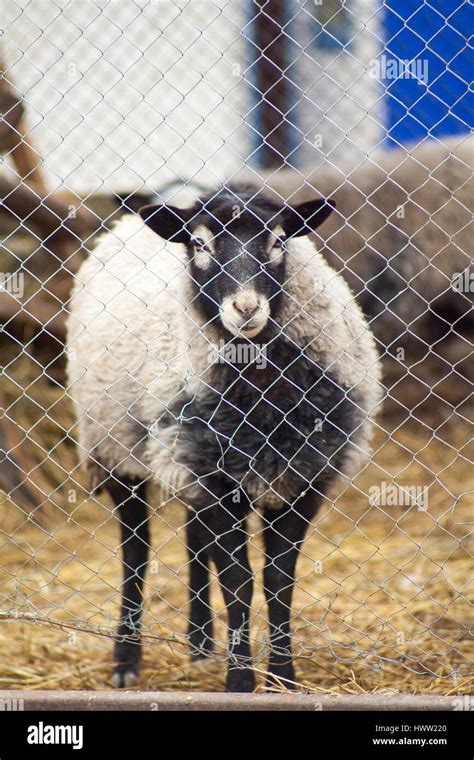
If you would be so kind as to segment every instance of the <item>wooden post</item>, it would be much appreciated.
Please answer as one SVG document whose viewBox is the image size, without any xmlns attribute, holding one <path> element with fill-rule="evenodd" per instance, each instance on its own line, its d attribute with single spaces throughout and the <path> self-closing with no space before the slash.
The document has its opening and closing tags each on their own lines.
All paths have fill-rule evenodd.
<svg viewBox="0 0 474 760">
<path fill-rule="evenodd" d="M 41 172 L 41 159 L 27 135 L 27 130 L 24 120 L 24 110 L 21 97 L 16 93 L 14 88 L 5 75 L 5 66 L 0 58 L 0 152 L 9 154 L 14 162 L 20 179 L 34 188 L 43 195 L 47 194 L 47 188 Z"/>
<path fill-rule="evenodd" d="M 259 57 L 256 63 L 256 79 L 257 89 L 261 99 L 260 112 L 261 116 L 260 127 L 264 143 L 260 150 L 263 167 L 267 169 L 277 169 L 285 165 L 290 149 L 291 125 L 286 118 L 290 105 L 290 95 L 292 84 L 285 74 L 288 65 L 287 54 L 287 38 L 282 30 L 285 24 L 287 2 L 283 0 L 258 0 L 257 5 L 261 8 L 254 20 L 254 42 L 259 51 Z"/>
</svg>

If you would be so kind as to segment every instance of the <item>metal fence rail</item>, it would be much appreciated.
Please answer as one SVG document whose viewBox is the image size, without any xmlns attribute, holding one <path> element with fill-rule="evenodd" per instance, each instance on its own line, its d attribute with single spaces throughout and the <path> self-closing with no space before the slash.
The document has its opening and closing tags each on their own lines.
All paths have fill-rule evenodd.
<svg viewBox="0 0 474 760">
<path fill-rule="evenodd" d="M 327 261 L 349 284 L 369 323 L 384 364 L 384 408 L 377 420 L 371 460 L 334 498 L 327 498 L 308 530 L 299 561 L 291 615 L 298 684 L 311 691 L 387 694 L 393 690 L 450 695 L 468 694 L 472 675 L 472 523 L 474 478 L 472 464 L 472 222 L 473 190 L 472 93 L 470 86 L 472 5 L 466 1 L 402 3 L 377 0 L 265 1 L 240 3 L 235 0 L 3 0 L 0 47 L 0 241 L 0 649 L 8 654 L 0 669 L 0 684 L 6 688 L 109 688 L 111 653 L 120 617 L 120 514 L 105 493 L 91 494 L 78 462 L 87 452 L 76 449 L 77 427 L 65 373 L 65 321 L 71 292 L 81 261 L 93 255 L 97 234 L 146 203 L 163 200 L 180 205 L 233 179 L 252 181 L 284 205 L 322 196 L 336 198 L 337 211 L 314 238 Z M 189 664 L 188 619 L 189 564 L 183 504 L 151 490 L 150 562 L 143 593 L 144 688 L 171 690 L 221 688 L 227 649 L 225 609 L 214 567 L 209 601 L 216 614 L 213 660 Z M 265 676 L 269 645 L 264 582 L 263 522 L 257 506 L 252 504 L 248 527 L 250 559 L 255 574 L 250 640 L 259 684 Z"/>
</svg>

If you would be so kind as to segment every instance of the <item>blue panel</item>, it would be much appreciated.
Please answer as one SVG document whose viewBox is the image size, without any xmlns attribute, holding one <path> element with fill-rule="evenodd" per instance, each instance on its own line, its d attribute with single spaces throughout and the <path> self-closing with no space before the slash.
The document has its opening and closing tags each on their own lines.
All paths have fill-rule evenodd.
<svg viewBox="0 0 474 760">
<path fill-rule="evenodd" d="M 387 138 L 389 145 L 419 140 L 428 135 L 436 137 L 466 132 L 473 128 L 474 118 L 474 95 L 472 88 L 474 61 L 472 42 L 474 27 L 474 8 L 469 0 L 430 0 L 429 5 L 421 0 L 387 0 L 384 14 L 385 48 L 382 58 L 387 65 L 382 71 L 381 81 L 386 89 L 386 118 Z M 393 58 L 399 65 L 401 61 L 409 61 L 408 70 L 419 77 L 398 75 L 394 80 L 387 68 Z"/>
</svg>

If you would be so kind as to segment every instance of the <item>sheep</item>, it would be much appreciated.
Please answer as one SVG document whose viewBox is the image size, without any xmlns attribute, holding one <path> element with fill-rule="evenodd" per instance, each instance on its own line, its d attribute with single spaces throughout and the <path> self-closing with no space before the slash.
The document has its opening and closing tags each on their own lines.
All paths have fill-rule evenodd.
<svg viewBox="0 0 474 760">
<path fill-rule="evenodd" d="M 247 555 L 246 519 L 251 509 L 261 512 L 265 555 L 264 582 L 270 625 L 268 681 L 295 682 L 291 651 L 290 614 L 297 557 L 307 529 L 324 499 L 350 481 L 368 459 L 375 412 L 382 398 L 379 358 L 372 335 L 347 284 L 322 258 L 307 233 L 321 225 L 333 210 L 333 202 L 317 198 L 294 207 L 278 205 L 253 188 L 230 185 L 199 198 L 190 208 L 153 204 L 123 218 L 102 237 L 79 271 L 69 306 L 67 346 L 68 390 L 76 409 L 78 450 L 90 491 L 107 490 L 120 513 L 123 577 L 121 616 L 114 653 L 114 686 L 128 686 L 137 683 L 140 659 L 139 631 L 149 540 L 146 482 L 159 485 L 161 500 L 173 497 L 187 506 L 186 535 L 190 572 L 190 609 L 188 633 L 192 659 L 212 653 L 213 633 L 209 597 L 210 561 L 215 565 L 228 612 L 228 691 L 246 692 L 254 690 L 249 623 L 253 578 Z"/>
<path fill-rule="evenodd" d="M 463 135 L 439 141 L 432 138 L 416 145 L 373 154 L 359 166 L 344 173 L 327 162 L 302 184 L 300 172 L 286 170 L 267 178 L 279 201 L 302 202 L 317 192 L 334 198 L 338 209 L 321 231 L 320 253 L 346 280 L 356 296 L 384 355 L 384 380 L 389 389 L 390 404 L 384 403 L 384 413 L 393 412 L 398 419 L 410 409 L 436 427 L 470 398 L 473 379 L 471 346 L 474 334 L 472 238 L 474 202 L 474 138 Z M 456 286 L 460 278 L 469 285 Z"/>
</svg>

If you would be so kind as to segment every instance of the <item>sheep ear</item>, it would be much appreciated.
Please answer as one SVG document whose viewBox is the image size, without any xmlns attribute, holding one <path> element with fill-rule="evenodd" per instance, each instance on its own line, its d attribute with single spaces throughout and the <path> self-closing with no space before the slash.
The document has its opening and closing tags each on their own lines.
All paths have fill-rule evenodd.
<svg viewBox="0 0 474 760">
<path fill-rule="evenodd" d="M 141 208 L 138 213 L 144 221 L 156 234 L 165 239 L 178 243 L 187 243 L 190 239 L 190 234 L 186 228 L 186 224 L 189 219 L 189 211 L 178 207 L 162 205 L 149 205 Z"/>
<path fill-rule="evenodd" d="M 335 208 L 336 204 L 334 200 L 320 199 L 316 199 L 311 201 L 305 202 L 293 207 L 287 207 L 283 213 L 283 225 L 285 232 L 288 237 L 294 237 L 308 234 L 319 226 L 325 221 Z"/>
</svg>

